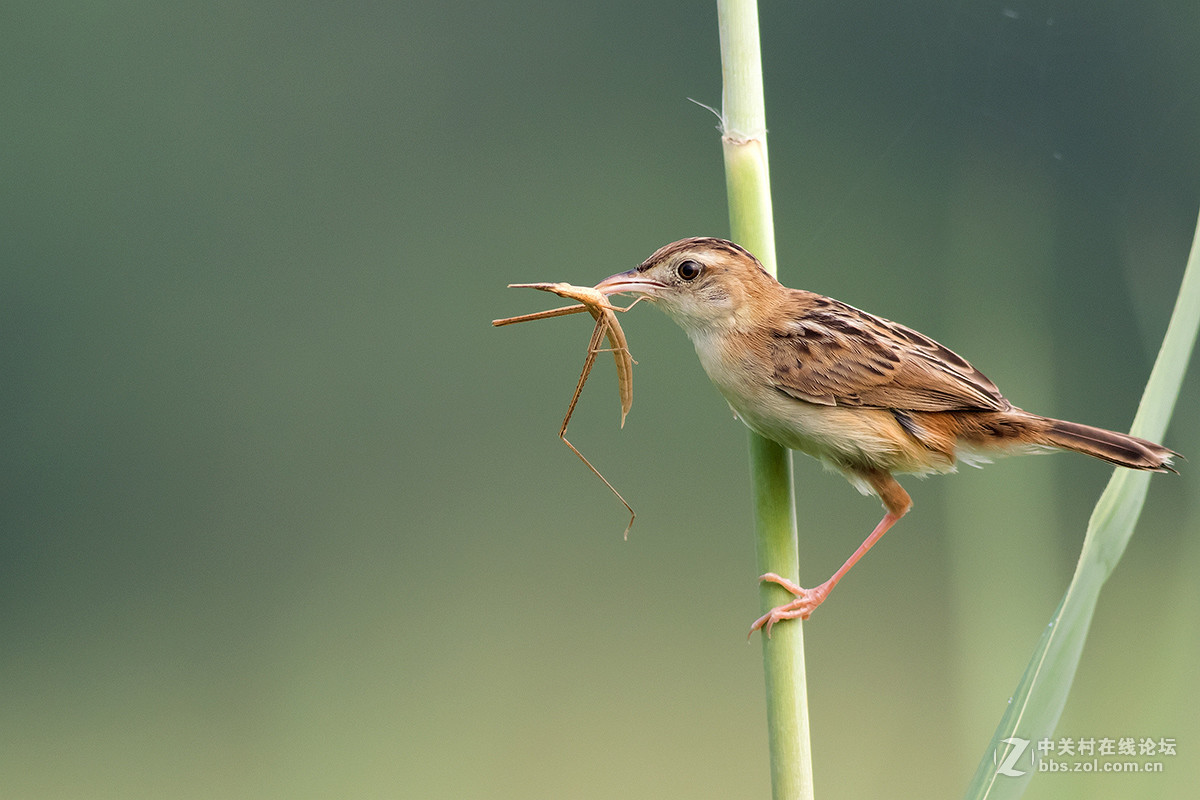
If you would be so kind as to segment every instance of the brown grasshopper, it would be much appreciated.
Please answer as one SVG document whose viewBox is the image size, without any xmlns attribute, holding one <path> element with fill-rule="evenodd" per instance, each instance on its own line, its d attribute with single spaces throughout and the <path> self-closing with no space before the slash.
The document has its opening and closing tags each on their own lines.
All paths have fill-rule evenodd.
<svg viewBox="0 0 1200 800">
<path fill-rule="evenodd" d="M 631 514 L 625 533 L 626 539 L 636 517 L 634 510 L 615 488 L 565 436 L 565 432 L 598 353 L 608 351 L 613 353 L 616 364 L 621 410 L 621 427 L 632 405 L 632 367 L 634 362 L 629 352 L 626 338 L 614 312 L 625 312 L 637 304 L 637 299 L 627 307 L 613 306 L 602 292 L 592 287 L 583 287 L 562 283 L 530 283 L 526 284 L 510 284 L 508 288 L 532 288 L 550 292 L 569 299 L 579 300 L 580 304 L 492 321 L 493 327 L 560 316 L 587 311 L 592 315 L 596 322 L 589 344 L 583 368 L 559 431 L 559 437 L 614 494 Z M 601 342 L 607 337 L 609 348 L 601 348 Z"/>
</svg>

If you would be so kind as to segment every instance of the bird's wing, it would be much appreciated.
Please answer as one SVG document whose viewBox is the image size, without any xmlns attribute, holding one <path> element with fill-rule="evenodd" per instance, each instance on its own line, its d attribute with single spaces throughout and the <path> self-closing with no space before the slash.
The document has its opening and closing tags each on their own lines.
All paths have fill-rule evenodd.
<svg viewBox="0 0 1200 800">
<path fill-rule="evenodd" d="M 871 407 L 913 411 L 1004 410 L 1012 407 L 992 382 L 961 357 L 935 341 L 911 329 L 824 297 L 815 302 L 797 300 L 795 313 L 785 315 L 787 321 L 769 331 L 775 387 L 790 396 L 813 403 L 834 406 Z"/>
</svg>

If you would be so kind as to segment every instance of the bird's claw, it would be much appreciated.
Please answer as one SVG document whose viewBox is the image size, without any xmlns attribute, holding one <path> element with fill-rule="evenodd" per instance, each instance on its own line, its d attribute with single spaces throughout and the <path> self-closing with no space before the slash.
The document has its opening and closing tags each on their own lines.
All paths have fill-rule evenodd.
<svg viewBox="0 0 1200 800">
<path fill-rule="evenodd" d="M 756 631 L 761 629 L 769 639 L 773 625 L 783 620 L 796 619 L 807 620 L 811 614 L 823 601 L 828 592 L 824 585 L 813 589 L 805 589 L 792 581 L 774 573 L 767 573 L 759 577 L 759 581 L 775 583 L 795 595 L 796 599 L 772 609 L 754 622 L 748 634 L 748 639 Z"/>
</svg>

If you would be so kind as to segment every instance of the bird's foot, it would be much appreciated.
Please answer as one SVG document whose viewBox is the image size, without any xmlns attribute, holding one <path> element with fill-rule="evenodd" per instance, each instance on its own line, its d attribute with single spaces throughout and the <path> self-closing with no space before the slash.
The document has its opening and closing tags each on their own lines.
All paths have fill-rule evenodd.
<svg viewBox="0 0 1200 800">
<path fill-rule="evenodd" d="M 773 609 L 755 621 L 750 630 L 748 637 L 761 628 L 769 639 L 774 624 L 783 620 L 796 619 L 807 620 L 811 614 L 825 599 L 832 587 L 827 583 L 812 589 L 806 589 L 785 578 L 774 573 L 767 573 L 759 577 L 760 581 L 775 583 L 795 595 L 796 599 Z"/>
</svg>

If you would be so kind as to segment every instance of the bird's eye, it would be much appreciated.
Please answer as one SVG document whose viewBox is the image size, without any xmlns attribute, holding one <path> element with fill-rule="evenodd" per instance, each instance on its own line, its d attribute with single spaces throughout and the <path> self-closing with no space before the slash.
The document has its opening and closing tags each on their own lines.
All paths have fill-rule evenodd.
<svg viewBox="0 0 1200 800">
<path fill-rule="evenodd" d="M 701 272 L 701 265 L 692 260 L 685 260 L 678 265 L 676 270 L 679 277 L 686 281 L 694 280 Z"/>
</svg>

